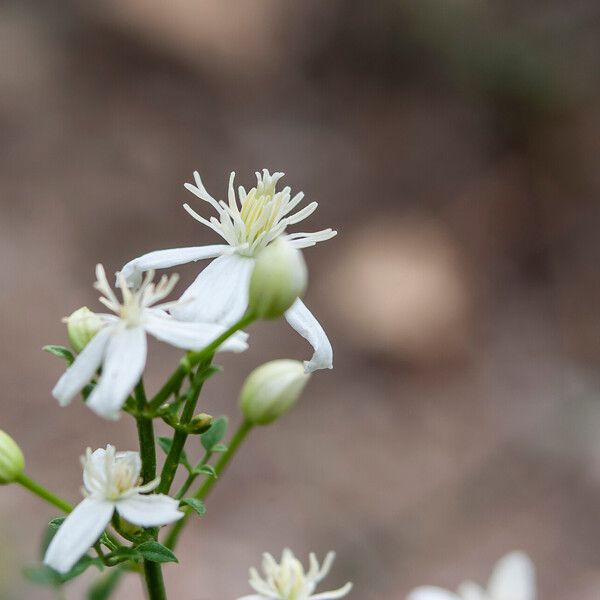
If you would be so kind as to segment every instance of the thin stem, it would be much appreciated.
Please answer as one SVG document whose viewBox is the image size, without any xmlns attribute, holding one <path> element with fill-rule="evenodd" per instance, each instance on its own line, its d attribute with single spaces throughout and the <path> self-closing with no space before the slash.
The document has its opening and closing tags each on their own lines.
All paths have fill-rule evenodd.
<svg viewBox="0 0 600 600">
<path fill-rule="evenodd" d="M 146 397 L 142 378 L 135 388 L 135 397 L 139 415 L 136 420 L 140 450 L 140 454 L 142 461 L 142 471 L 141 473 L 144 484 L 152 481 L 156 476 L 156 453 L 153 420 L 143 415 L 147 404 Z"/>
<path fill-rule="evenodd" d="M 69 513 L 73 510 L 73 506 L 50 491 L 37 482 L 27 476 L 22 472 L 16 479 L 15 481 L 42 499 L 58 508 L 65 513 Z"/>
<path fill-rule="evenodd" d="M 211 451 L 206 451 L 204 456 L 197 464 L 192 471 L 188 476 L 183 484 L 177 493 L 174 497 L 177 499 L 181 499 L 187 492 L 200 473 L 194 472 L 204 465 L 209 461 L 213 454 Z"/>
<path fill-rule="evenodd" d="M 215 465 L 215 472 L 217 477 L 221 476 L 226 469 L 237 450 L 254 426 L 247 421 L 243 421 L 234 434 L 229 443 L 228 448 L 221 456 Z M 164 545 L 170 549 L 174 549 L 180 534 L 191 513 L 192 508 L 186 507 L 183 510 L 186 515 L 173 525 L 164 541 Z M 202 484 L 193 497 L 201 500 L 205 499 L 215 485 L 216 481 L 216 477 L 208 477 Z"/>
<path fill-rule="evenodd" d="M 164 385 L 159 391 L 154 398 L 148 402 L 148 408 L 151 412 L 157 410 L 174 392 L 178 390 L 185 376 L 199 363 L 204 359 L 212 356 L 222 343 L 239 330 L 249 325 L 255 320 L 254 316 L 247 314 L 218 337 L 206 347 L 198 351 L 189 353 L 183 358 L 178 366 Z"/>
<path fill-rule="evenodd" d="M 153 562 L 145 560 L 144 563 L 144 573 L 149 600 L 166 600 L 167 597 L 160 563 Z"/>
<path fill-rule="evenodd" d="M 188 435 L 182 428 L 175 431 L 171 447 L 166 457 L 161 476 L 161 482 L 157 490 L 158 493 L 168 494 L 177 470 Z M 181 416 L 179 420 L 180 425 L 187 425 L 192 419 L 203 384 L 206 379 L 206 369 L 209 367 L 212 360 L 212 354 L 199 364 L 188 393 Z"/>
</svg>

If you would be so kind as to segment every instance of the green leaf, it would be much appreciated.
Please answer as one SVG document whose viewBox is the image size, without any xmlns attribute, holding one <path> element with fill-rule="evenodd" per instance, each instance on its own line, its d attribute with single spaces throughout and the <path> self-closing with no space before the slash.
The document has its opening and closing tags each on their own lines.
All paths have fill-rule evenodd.
<svg viewBox="0 0 600 600">
<path fill-rule="evenodd" d="M 115 564 L 126 561 L 130 560 L 137 561 L 141 560 L 142 557 L 139 551 L 136 548 L 122 547 L 107 555 L 107 558 L 113 560 Z"/>
<path fill-rule="evenodd" d="M 213 447 L 211 451 L 214 453 L 220 453 L 225 452 L 228 450 L 228 446 L 224 445 L 226 444 L 219 443 L 214 446 Z"/>
<path fill-rule="evenodd" d="M 172 446 L 173 439 L 169 437 L 158 437 L 158 443 L 161 448 L 165 454 L 168 454 Z M 186 454 L 184 450 L 182 450 L 180 457 L 179 463 L 185 465 L 190 465 Z"/>
<path fill-rule="evenodd" d="M 214 477 L 216 480 L 217 476 L 215 469 L 210 465 L 205 464 L 195 467 L 192 472 L 192 473 L 197 474 L 202 474 L 213 477 Z"/>
<path fill-rule="evenodd" d="M 228 418 L 225 416 L 221 416 L 213 420 L 212 426 L 204 433 L 200 435 L 201 443 L 207 452 L 215 452 L 214 448 L 223 438 L 227 430 L 228 424 Z"/>
<path fill-rule="evenodd" d="M 206 509 L 205 505 L 203 501 L 192 497 L 186 498 L 181 501 L 184 504 L 186 504 L 192 508 L 196 512 L 201 516 L 202 516 L 206 513 Z"/>
<path fill-rule="evenodd" d="M 74 565 L 70 571 L 63 575 L 45 565 L 26 567 L 23 571 L 24 576 L 32 583 L 39 585 L 58 587 L 70 580 L 80 575 L 91 566 L 95 565 L 102 571 L 103 565 L 101 561 L 86 554 Z"/>
<path fill-rule="evenodd" d="M 72 352 L 67 348 L 63 346 L 57 345 L 47 345 L 42 348 L 42 350 L 54 355 L 65 360 L 69 366 L 74 362 L 74 356 Z"/>
<path fill-rule="evenodd" d="M 87 600 L 108 600 L 117 586 L 120 580 L 126 572 L 125 568 L 116 567 L 118 568 L 111 569 L 103 576 L 98 578 L 91 586 L 88 591 L 86 596 Z"/>
<path fill-rule="evenodd" d="M 145 560 L 162 563 L 167 562 L 179 562 L 173 552 L 158 542 L 153 540 L 149 540 L 139 545 L 136 549 L 142 555 Z"/>
<path fill-rule="evenodd" d="M 62 524 L 65 521 L 66 517 L 59 517 L 52 519 L 48 524 L 48 528 L 49 528 L 54 531 L 58 529 Z"/>
</svg>

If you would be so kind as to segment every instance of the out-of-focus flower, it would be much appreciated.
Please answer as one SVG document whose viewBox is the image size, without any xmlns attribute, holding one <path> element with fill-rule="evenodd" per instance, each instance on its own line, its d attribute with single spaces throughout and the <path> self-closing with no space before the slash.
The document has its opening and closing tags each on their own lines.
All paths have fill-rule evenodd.
<svg viewBox="0 0 600 600">
<path fill-rule="evenodd" d="M 20 448 L 13 439 L 13 438 L 0 429 L 0 485 L 11 483 L 23 472 L 25 463 L 23 454 Z"/>
<path fill-rule="evenodd" d="M 67 573 L 96 541 L 109 523 L 115 510 L 129 523 L 143 527 L 155 527 L 169 524 L 184 516 L 178 509 L 179 502 L 163 494 L 146 494 L 159 486 L 160 478 L 140 486 L 141 459 L 138 452 L 116 452 L 115 448 L 109 445 L 106 449 L 98 449 L 93 452 L 88 448 L 86 455 L 82 457 L 84 490 L 86 497 L 67 517 L 60 527 L 49 545 L 44 558 L 44 563 L 61 573 Z"/>
<path fill-rule="evenodd" d="M 131 292 L 121 276 L 120 284 L 123 301 L 119 302 L 107 281 L 102 265 L 97 265 L 95 287 L 104 295 L 99 300 L 117 315 L 101 314 L 94 315 L 102 320 L 102 327 L 78 356 L 71 367 L 61 377 L 52 392 L 61 405 L 67 405 L 94 376 L 101 365 L 102 373 L 86 402 L 94 412 L 106 418 L 117 418 L 120 409 L 140 378 L 145 367 L 147 348 L 146 333 L 174 346 L 188 350 L 196 350 L 205 347 L 224 331 L 223 327 L 214 323 L 184 322 L 177 321 L 164 310 L 172 303 L 155 304 L 168 296 L 177 282 L 176 274 L 169 278 L 163 276 L 157 285 L 152 283 L 153 271 L 149 271 L 137 291 Z M 237 332 L 220 346 L 219 350 L 239 352 L 247 348 L 245 333 Z"/>
<path fill-rule="evenodd" d="M 228 203 L 214 199 L 206 190 L 198 173 L 194 173 L 195 185 L 185 184 L 186 188 L 217 211 L 218 215 L 207 220 L 185 203 L 184 208 L 195 219 L 213 230 L 225 240 L 224 244 L 155 251 L 132 260 L 123 267 L 121 273 L 134 288 L 140 284 L 143 272 L 151 269 L 166 268 L 202 259 L 215 258 L 200 274 L 182 296 L 182 304 L 171 308 L 171 314 L 184 321 L 198 321 L 219 323 L 230 326 L 239 320 L 248 308 L 249 283 L 257 254 L 281 236 L 297 249 L 305 248 L 334 237 L 338 232 L 328 229 L 312 233 L 285 233 L 287 227 L 305 219 L 317 209 L 317 203 L 313 202 L 293 213 L 303 198 L 303 192 L 291 197 L 289 186 L 276 192 L 276 186 L 283 173 L 270 174 L 266 169 L 262 174 L 257 172 L 257 185 L 247 192 L 241 185 L 238 190 L 239 207 L 234 188 L 234 172 L 229 178 Z M 307 371 L 332 367 L 333 352 L 325 331 L 299 298 L 284 314 L 289 324 L 314 347 L 314 355 L 304 364 Z"/>
<path fill-rule="evenodd" d="M 84 306 L 73 312 L 70 316 L 65 319 L 67 326 L 68 337 L 71 345 L 76 352 L 81 352 L 96 334 L 103 327 L 103 323 L 102 319 Z"/>
<path fill-rule="evenodd" d="M 261 577 L 255 567 L 250 569 L 249 585 L 258 593 L 239 598 L 238 600 L 334 600 L 347 596 L 352 588 L 352 583 L 348 582 L 342 587 L 336 590 L 327 592 L 313 593 L 319 582 L 326 577 L 330 570 L 335 557 L 335 552 L 329 552 L 321 566 L 312 552 L 309 556 L 310 566 L 309 570 L 305 573 L 303 566 L 290 549 L 285 549 L 282 554 L 281 563 L 277 562 L 270 553 L 263 554 L 262 569 L 265 576 Z"/>
<path fill-rule="evenodd" d="M 254 370 L 246 379 L 240 393 L 240 407 L 247 421 L 256 425 L 267 425 L 289 411 L 297 400 L 311 375 L 306 374 L 300 361 L 280 359 L 263 364 Z"/>
<path fill-rule="evenodd" d="M 280 237 L 258 253 L 250 281 L 248 310 L 257 317 L 267 319 L 280 318 L 305 291 L 307 282 L 307 269 L 301 252 L 284 239 Z"/>
<path fill-rule="evenodd" d="M 535 569 L 529 557 L 523 552 L 515 551 L 501 558 L 495 566 L 486 590 L 472 581 L 467 581 L 461 584 L 456 593 L 434 586 L 426 586 L 417 588 L 408 595 L 407 600 L 535 600 L 536 595 Z"/>
</svg>

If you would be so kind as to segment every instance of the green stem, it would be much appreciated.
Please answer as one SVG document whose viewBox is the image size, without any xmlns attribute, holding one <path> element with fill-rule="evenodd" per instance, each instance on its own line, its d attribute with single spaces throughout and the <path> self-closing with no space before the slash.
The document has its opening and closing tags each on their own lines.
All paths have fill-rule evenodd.
<svg viewBox="0 0 600 600">
<path fill-rule="evenodd" d="M 136 420 L 142 465 L 142 471 L 141 473 L 144 484 L 152 481 L 156 476 L 156 453 L 153 420 L 143 415 L 147 404 L 143 382 L 141 378 L 135 389 L 135 395 L 138 411 L 138 415 Z"/>
<path fill-rule="evenodd" d="M 178 366 L 168 380 L 152 400 L 148 401 L 148 408 L 151 412 L 157 410 L 174 392 L 178 390 L 185 376 L 199 363 L 204 359 L 212 356 L 222 343 L 239 330 L 249 325 L 255 320 L 254 316 L 247 314 L 223 333 L 207 346 L 201 350 L 189 353 L 183 358 Z"/>
<path fill-rule="evenodd" d="M 125 569 L 119 566 L 113 568 L 107 573 L 98 578 L 92 585 L 88 591 L 87 596 L 87 600 L 104 600 L 108 599 L 117 586 L 119 582 L 125 573 Z"/>
<path fill-rule="evenodd" d="M 16 479 L 15 481 L 42 499 L 58 508 L 64 512 L 69 513 L 73 510 L 73 506 L 64 500 L 54 494 L 37 482 L 27 476 L 22 472 Z"/>
<path fill-rule="evenodd" d="M 183 449 L 189 433 L 181 429 L 175 431 L 171 447 L 166 457 L 161 476 L 161 483 L 157 489 L 157 493 L 161 493 L 168 494 L 178 467 Z M 179 421 L 180 425 L 187 425 L 192 419 L 203 384 L 206 379 L 206 369 L 209 367 L 212 360 L 212 354 L 199 364 L 186 398 L 185 404 Z"/>
<path fill-rule="evenodd" d="M 185 481 L 174 497 L 177 499 L 181 499 L 187 492 L 199 474 L 195 471 L 204 465 L 209 461 L 213 454 L 212 452 L 207 451 L 204 456 L 197 464 L 189 474 Z"/>
<path fill-rule="evenodd" d="M 218 478 L 223 474 L 240 445 L 245 439 L 254 426 L 247 421 L 243 421 L 234 434 L 229 443 L 227 451 L 225 451 L 215 465 L 215 472 Z M 173 525 L 164 541 L 164 545 L 170 549 L 174 549 L 180 534 L 191 513 L 192 509 L 188 507 L 183 509 L 186 515 Z M 193 497 L 201 500 L 205 499 L 215 485 L 216 481 L 216 477 L 208 477 L 202 484 Z"/>
<path fill-rule="evenodd" d="M 149 600 L 166 600 L 167 597 L 160 563 L 153 562 L 145 560 L 144 563 L 144 573 L 148 594 Z"/>
</svg>

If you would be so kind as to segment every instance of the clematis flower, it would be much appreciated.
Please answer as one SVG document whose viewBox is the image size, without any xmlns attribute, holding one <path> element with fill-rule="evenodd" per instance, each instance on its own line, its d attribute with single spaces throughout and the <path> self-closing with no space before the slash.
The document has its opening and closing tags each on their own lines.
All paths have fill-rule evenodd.
<svg viewBox="0 0 600 600">
<path fill-rule="evenodd" d="M 149 271 L 136 292 L 129 290 L 122 276 L 120 284 L 123 301 L 119 302 L 115 294 L 109 285 L 102 265 L 97 265 L 95 287 L 103 295 L 99 300 L 116 314 L 96 314 L 102 321 L 102 326 L 57 383 L 52 393 L 62 406 L 67 405 L 95 375 L 101 365 L 102 373 L 87 400 L 88 407 L 101 416 L 113 419 L 118 418 L 119 410 L 141 377 L 146 361 L 147 347 L 146 332 L 160 340 L 182 349 L 195 350 L 205 347 L 224 331 L 224 327 L 213 323 L 181 322 L 176 320 L 165 311 L 172 303 L 155 304 L 170 294 L 177 281 L 177 275 L 169 277 L 163 276 L 157 285 L 151 283 L 154 273 Z M 220 346 L 219 350 L 239 352 L 247 348 L 245 333 L 238 332 Z"/>
<path fill-rule="evenodd" d="M 172 523 L 183 517 L 183 513 L 178 510 L 179 501 L 162 494 L 147 494 L 159 485 L 160 477 L 144 485 L 140 485 L 141 460 L 138 452 L 117 452 L 113 446 L 108 445 L 105 449 L 98 449 L 93 452 L 88 448 L 82 459 L 84 485 L 82 492 L 86 497 L 67 517 L 60 527 L 49 545 L 44 558 L 44 563 L 63 574 L 69 571 L 96 541 L 109 523 L 115 511 L 128 522 L 141 527 L 156 527 Z"/>
<path fill-rule="evenodd" d="M 335 552 L 329 552 L 321 567 L 313 553 L 309 555 L 310 566 L 309 571 L 305 573 L 302 565 L 289 549 L 285 549 L 282 554 L 281 563 L 277 562 L 270 553 L 263 554 L 262 568 L 264 573 L 264 577 L 260 576 L 255 568 L 251 568 L 249 584 L 257 593 L 240 598 L 237 600 L 334 600 L 347 596 L 352 588 L 352 583 L 349 582 L 337 590 L 313 594 L 317 585 L 329 572 L 335 557 Z"/>
<path fill-rule="evenodd" d="M 182 297 L 183 304 L 171 308 L 171 313 L 179 320 L 211 322 L 231 326 L 243 316 L 247 308 L 249 281 L 257 254 L 280 236 L 297 249 L 309 247 L 333 237 L 338 233 L 331 229 L 310 233 L 286 233 L 287 227 L 304 220 L 316 210 L 317 203 L 313 202 L 294 213 L 305 195 L 301 192 L 291 197 L 289 186 L 277 192 L 275 188 L 283 173 L 271 174 L 265 169 L 262 174 L 257 172 L 257 184 L 247 192 L 241 185 L 238 189 L 239 206 L 234 187 L 234 173 L 229 177 L 228 202 L 218 201 L 207 192 L 198 173 L 194 172 L 195 186 L 186 182 L 185 187 L 196 196 L 210 205 L 217 213 L 218 217 L 204 218 L 185 203 L 184 208 L 192 217 L 218 234 L 227 243 L 212 245 L 154 251 L 128 262 L 120 272 L 134 288 L 140 284 L 143 272 L 150 269 L 166 268 L 203 259 L 216 258 L 198 276 Z M 304 362 L 307 372 L 332 367 L 333 351 L 323 328 L 301 300 L 297 299 L 284 315 L 288 323 L 314 347 L 314 353 L 310 361 Z"/>
<path fill-rule="evenodd" d="M 408 595 L 407 600 L 535 600 L 536 594 L 535 569 L 529 557 L 523 552 L 516 551 L 508 554 L 499 560 L 495 566 L 486 590 L 472 581 L 467 581 L 461 584 L 456 593 L 451 592 L 435 586 L 426 586 L 417 588 Z"/>
</svg>

